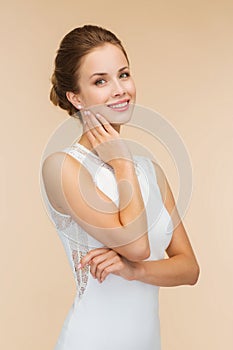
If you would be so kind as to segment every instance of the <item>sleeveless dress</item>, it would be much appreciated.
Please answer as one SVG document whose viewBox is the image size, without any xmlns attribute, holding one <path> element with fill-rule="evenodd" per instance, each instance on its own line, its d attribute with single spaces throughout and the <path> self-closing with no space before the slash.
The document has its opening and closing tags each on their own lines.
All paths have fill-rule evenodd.
<svg viewBox="0 0 233 350">
<path fill-rule="evenodd" d="M 158 300 L 159 296 L 159 286 L 152 285 L 135 280 L 129 281 L 117 275 L 109 274 L 102 283 L 92 277 L 88 265 L 80 270 L 76 268 L 80 260 L 84 256 L 92 249 L 104 246 L 101 242 L 97 241 L 85 231 L 68 215 L 64 215 L 53 208 L 45 192 L 45 200 L 49 215 L 64 246 L 77 286 L 77 294 L 64 322 L 54 350 L 161 350 L 160 335 L 159 308 Z M 151 252 L 150 256 L 147 260 L 157 260 L 164 259 L 165 250 L 171 241 L 172 233 L 172 223 L 171 218 L 162 201 L 159 187 L 156 180 L 156 174 L 152 161 L 144 156 L 134 155 L 133 160 L 147 214 L 148 228 L 148 234 Z M 118 207 L 119 201 L 117 185 L 112 167 L 104 162 L 95 154 L 79 143 L 75 143 L 61 151 L 69 154 L 83 164 L 92 176 L 93 180 L 100 190 L 110 197 Z"/>
</svg>

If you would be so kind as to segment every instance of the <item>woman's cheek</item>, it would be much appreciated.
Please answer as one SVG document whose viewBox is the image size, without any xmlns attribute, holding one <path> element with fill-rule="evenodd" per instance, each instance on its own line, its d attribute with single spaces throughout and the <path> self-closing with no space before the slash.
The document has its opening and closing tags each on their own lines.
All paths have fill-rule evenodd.
<svg viewBox="0 0 233 350">
<path fill-rule="evenodd" d="M 104 103 L 108 102 L 111 97 L 110 92 L 105 89 L 104 89 L 99 88 L 94 91 L 90 99 L 91 103 L 90 105 L 95 106 L 93 105 L 97 105 L 106 104 Z"/>
<path fill-rule="evenodd" d="M 128 87 L 128 92 L 129 90 L 130 94 L 134 96 L 135 94 L 136 96 L 136 87 L 133 81 L 132 80 Z"/>
</svg>

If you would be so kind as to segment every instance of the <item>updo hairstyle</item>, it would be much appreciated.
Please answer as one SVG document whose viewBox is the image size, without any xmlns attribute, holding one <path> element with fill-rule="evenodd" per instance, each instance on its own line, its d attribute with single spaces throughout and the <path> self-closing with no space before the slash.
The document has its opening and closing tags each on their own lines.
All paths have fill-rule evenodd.
<svg viewBox="0 0 233 350">
<path fill-rule="evenodd" d="M 81 114 L 77 108 L 67 99 L 66 92 L 70 91 L 76 94 L 80 92 L 80 88 L 78 83 L 79 79 L 79 70 L 83 59 L 90 51 L 107 43 L 109 43 L 118 46 L 123 52 L 129 64 L 129 61 L 125 50 L 122 45 L 120 40 L 110 31 L 98 26 L 92 25 L 84 25 L 83 27 L 79 27 L 74 29 L 67 34 L 65 36 L 62 40 L 55 59 L 55 67 L 51 78 L 52 86 L 50 93 L 50 99 L 53 104 L 67 111 L 69 115 L 79 117 L 82 122 Z"/>
</svg>

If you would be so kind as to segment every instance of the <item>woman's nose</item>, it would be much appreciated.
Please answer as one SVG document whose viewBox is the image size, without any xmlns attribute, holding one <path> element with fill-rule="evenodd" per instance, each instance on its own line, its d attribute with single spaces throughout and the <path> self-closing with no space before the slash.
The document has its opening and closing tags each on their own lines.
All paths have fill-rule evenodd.
<svg viewBox="0 0 233 350">
<path fill-rule="evenodd" d="M 113 96 L 117 96 L 122 95 L 126 93 L 126 90 L 123 84 L 119 81 L 115 81 L 113 84 L 112 90 L 112 94 Z"/>
</svg>

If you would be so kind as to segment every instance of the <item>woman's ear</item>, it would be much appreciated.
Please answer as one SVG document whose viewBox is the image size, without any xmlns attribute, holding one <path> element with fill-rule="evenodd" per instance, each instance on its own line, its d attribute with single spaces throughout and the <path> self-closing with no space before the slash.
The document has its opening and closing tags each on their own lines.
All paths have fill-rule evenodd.
<svg viewBox="0 0 233 350">
<path fill-rule="evenodd" d="M 74 92 L 67 91 L 69 92 L 66 92 L 66 96 L 69 101 L 70 101 L 72 105 L 78 109 L 81 109 L 82 108 L 82 104 L 80 99 L 77 93 L 76 95 Z"/>
</svg>

